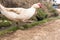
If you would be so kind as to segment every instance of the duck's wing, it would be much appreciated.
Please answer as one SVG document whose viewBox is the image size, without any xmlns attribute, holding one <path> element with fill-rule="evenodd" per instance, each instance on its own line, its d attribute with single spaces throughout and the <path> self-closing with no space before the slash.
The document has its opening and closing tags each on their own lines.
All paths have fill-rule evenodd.
<svg viewBox="0 0 60 40">
<path fill-rule="evenodd" d="M 21 12 L 23 8 L 6 8 L 7 11 L 16 12 L 14 13 L 20 14 L 20 12 Z"/>
</svg>

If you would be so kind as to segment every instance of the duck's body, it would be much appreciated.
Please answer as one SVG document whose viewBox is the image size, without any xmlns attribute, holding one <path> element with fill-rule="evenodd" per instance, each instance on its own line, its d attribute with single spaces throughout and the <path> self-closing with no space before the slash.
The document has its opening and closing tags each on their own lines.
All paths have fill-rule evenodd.
<svg viewBox="0 0 60 40">
<path fill-rule="evenodd" d="M 32 7 L 27 9 L 21 8 L 7 8 L 3 7 L 0 3 L 0 9 L 1 13 L 9 19 L 15 21 L 23 21 L 23 22 L 29 19 L 34 15 L 35 15 L 36 8 L 37 8 L 41 7 L 37 4 L 33 5 Z"/>
</svg>

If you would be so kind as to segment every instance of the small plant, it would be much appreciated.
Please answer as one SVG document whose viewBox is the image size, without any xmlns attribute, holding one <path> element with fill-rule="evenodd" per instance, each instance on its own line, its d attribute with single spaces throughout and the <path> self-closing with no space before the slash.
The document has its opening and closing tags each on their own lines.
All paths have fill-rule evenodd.
<svg viewBox="0 0 60 40">
<path fill-rule="evenodd" d="M 4 20 L 3 22 L 3 19 L 0 23 L 0 27 L 7 27 L 11 25 L 10 21 Z"/>
<path fill-rule="evenodd" d="M 52 14 L 52 16 L 56 16 L 54 17 L 58 16 L 58 12 L 53 8 L 52 7 L 50 11 Z"/>
<path fill-rule="evenodd" d="M 45 5 L 47 10 L 49 14 L 47 14 L 51 17 L 55 17 L 58 16 L 58 11 L 57 13 L 56 9 L 53 8 L 52 4 L 46 3 L 43 4 Z"/>
<path fill-rule="evenodd" d="M 47 16 L 46 11 L 45 13 L 42 9 L 38 9 L 37 16 L 36 16 L 38 20 L 38 21 L 43 19 L 47 18 Z"/>
</svg>

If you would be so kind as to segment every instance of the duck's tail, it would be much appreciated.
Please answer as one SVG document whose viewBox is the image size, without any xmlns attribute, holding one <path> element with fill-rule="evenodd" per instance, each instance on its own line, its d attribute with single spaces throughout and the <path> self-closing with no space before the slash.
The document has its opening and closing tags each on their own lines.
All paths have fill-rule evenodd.
<svg viewBox="0 0 60 40">
<path fill-rule="evenodd" d="M 0 4 L 0 11 L 5 9 L 5 7 L 4 6 Z"/>
</svg>

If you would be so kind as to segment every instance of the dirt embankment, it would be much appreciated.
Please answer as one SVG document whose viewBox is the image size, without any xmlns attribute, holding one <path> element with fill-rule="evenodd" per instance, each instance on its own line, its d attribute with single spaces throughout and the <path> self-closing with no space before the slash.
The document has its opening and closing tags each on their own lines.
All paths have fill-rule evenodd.
<svg viewBox="0 0 60 40">
<path fill-rule="evenodd" d="M 60 40 L 60 19 L 56 19 L 58 20 L 48 22 L 46 23 L 42 26 L 43 25 L 39 26 L 41 25 L 36 26 L 33 28 L 26 30 L 18 30 L 12 34 L 10 35 L 5 35 L 4 37 L 0 37 L 0 40 Z"/>
</svg>

